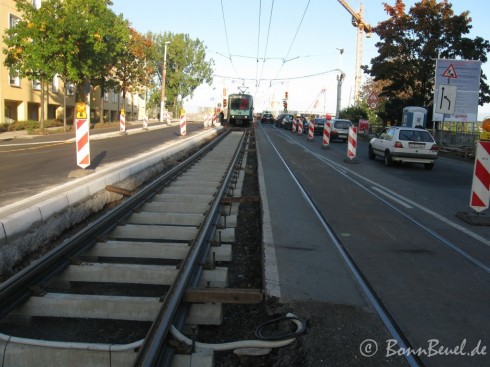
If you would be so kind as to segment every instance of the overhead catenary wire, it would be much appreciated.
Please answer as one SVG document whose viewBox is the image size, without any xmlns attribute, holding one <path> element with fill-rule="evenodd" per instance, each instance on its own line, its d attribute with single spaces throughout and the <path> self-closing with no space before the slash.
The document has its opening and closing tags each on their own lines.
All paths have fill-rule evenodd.
<svg viewBox="0 0 490 367">
<path fill-rule="evenodd" d="M 305 16 L 309 6 L 311 0 L 308 0 L 308 2 L 306 6 L 299 24 L 295 34 L 286 55 L 283 59 L 283 61 L 279 70 L 277 74 L 276 73 L 276 78 L 278 77 L 281 72 L 284 65 L 288 60 L 289 62 L 288 58 L 295 41 L 303 22 Z"/>
<path fill-rule="evenodd" d="M 223 0 L 221 0 L 221 6 L 223 22 L 224 26 L 225 36 L 227 47 L 228 53 L 228 57 L 230 61 L 234 71 L 237 76 L 238 76 L 238 73 L 233 62 L 230 50 L 228 35 L 228 33 L 226 25 L 225 15 L 223 3 Z"/>
<path fill-rule="evenodd" d="M 271 25 L 274 6 L 274 0 L 272 0 L 270 13 L 269 18 L 269 22 L 268 29 L 265 46 L 261 72 L 260 77 L 257 84 L 257 89 L 260 85 L 260 82 L 262 79 L 263 74 L 264 70 L 267 52 L 270 34 Z"/>
<path fill-rule="evenodd" d="M 261 18 L 262 6 L 262 0 L 260 0 L 259 3 L 259 7 L 258 24 L 257 41 L 257 45 L 256 64 L 256 87 L 258 87 L 258 75 L 259 61 L 260 41 Z"/>
<path fill-rule="evenodd" d="M 299 76 L 295 76 L 282 78 L 265 78 L 261 80 L 268 81 L 286 81 L 291 80 L 308 78 L 323 75 L 332 72 L 337 71 L 341 71 L 337 68 L 317 73 Z M 215 77 L 219 77 L 227 79 L 238 79 L 248 81 L 252 81 L 256 79 L 252 78 L 237 78 L 232 76 L 228 76 L 216 74 L 212 75 Z"/>
</svg>

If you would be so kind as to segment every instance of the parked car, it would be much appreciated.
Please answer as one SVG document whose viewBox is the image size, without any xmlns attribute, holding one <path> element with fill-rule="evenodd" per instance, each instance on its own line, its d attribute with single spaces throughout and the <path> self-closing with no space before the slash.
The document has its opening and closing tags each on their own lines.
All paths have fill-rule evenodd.
<svg viewBox="0 0 490 367">
<path fill-rule="evenodd" d="M 276 127 L 283 128 L 290 130 L 292 129 L 292 123 L 294 116 L 295 115 L 291 114 L 283 113 L 278 116 L 276 120 Z"/>
<path fill-rule="evenodd" d="M 344 119 L 333 119 L 331 125 L 331 129 L 330 140 L 341 140 L 345 143 L 348 139 L 349 132 L 349 128 L 353 126 L 353 124 L 350 120 Z"/>
<path fill-rule="evenodd" d="M 368 151 L 369 158 L 373 160 L 378 156 L 383 158 L 386 166 L 390 166 L 393 162 L 410 163 L 420 163 L 424 165 L 425 169 L 433 169 L 434 163 L 438 156 L 438 148 L 432 135 L 426 130 L 422 128 L 417 128 L 401 127 L 388 127 L 382 130 L 376 137 L 372 138 L 369 144 Z"/>
<path fill-rule="evenodd" d="M 324 118 L 315 118 L 314 121 L 314 135 L 322 135 L 323 133 L 324 128 L 325 120 Z"/>
<path fill-rule="evenodd" d="M 262 114 L 261 121 L 261 123 L 269 123 L 273 124 L 274 123 L 274 119 L 272 113 L 268 111 L 264 111 Z"/>
</svg>

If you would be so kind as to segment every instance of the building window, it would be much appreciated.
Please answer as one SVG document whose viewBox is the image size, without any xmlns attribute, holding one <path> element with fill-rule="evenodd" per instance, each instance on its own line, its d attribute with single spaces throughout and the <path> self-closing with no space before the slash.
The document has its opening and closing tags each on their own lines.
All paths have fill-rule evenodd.
<svg viewBox="0 0 490 367">
<path fill-rule="evenodd" d="M 10 75 L 10 86 L 18 87 L 22 86 L 20 84 L 20 77 L 16 76 L 14 76 Z"/>
<path fill-rule="evenodd" d="M 9 17 L 9 27 L 11 28 L 15 27 L 20 20 L 20 18 L 12 14 L 10 14 Z"/>
<path fill-rule="evenodd" d="M 33 90 L 39 90 L 37 91 L 41 90 L 41 82 L 38 80 L 33 80 L 32 82 L 32 86 Z"/>
<path fill-rule="evenodd" d="M 68 82 L 66 86 L 66 94 L 69 96 L 73 96 L 75 91 L 75 87 L 73 83 L 69 82 Z"/>
<path fill-rule="evenodd" d="M 106 103 L 109 99 L 109 93 L 108 92 L 104 92 L 104 100 Z"/>
<path fill-rule="evenodd" d="M 113 90 L 112 97 L 113 97 L 112 100 L 113 103 L 117 103 L 117 93 L 114 91 Z"/>
<path fill-rule="evenodd" d="M 59 77 L 57 73 L 53 78 L 52 83 L 52 92 L 55 93 L 59 93 Z"/>
</svg>

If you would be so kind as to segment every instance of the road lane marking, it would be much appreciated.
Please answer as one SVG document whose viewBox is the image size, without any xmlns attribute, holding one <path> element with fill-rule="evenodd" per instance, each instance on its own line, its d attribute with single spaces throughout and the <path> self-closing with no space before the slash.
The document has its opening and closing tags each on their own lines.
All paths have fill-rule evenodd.
<svg viewBox="0 0 490 367">
<path fill-rule="evenodd" d="M 384 191 L 380 188 L 376 186 L 372 186 L 371 189 L 387 197 L 393 201 L 394 201 L 408 209 L 413 209 L 413 206 L 410 205 L 400 199 L 399 199 L 393 195 L 389 194 L 389 193 Z"/>
</svg>

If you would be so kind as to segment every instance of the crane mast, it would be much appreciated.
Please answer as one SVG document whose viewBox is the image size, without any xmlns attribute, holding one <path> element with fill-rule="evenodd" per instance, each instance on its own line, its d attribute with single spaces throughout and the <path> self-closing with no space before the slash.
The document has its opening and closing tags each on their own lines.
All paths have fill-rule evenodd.
<svg viewBox="0 0 490 367">
<path fill-rule="evenodd" d="M 365 23 L 363 20 L 363 14 L 362 1 L 360 4 L 360 9 L 358 13 L 344 0 L 337 0 L 352 16 L 352 22 L 353 26 L 357 27 L 357 34 L 356 57 L 355 81 L 354 88 L 354 97 L 355 101 L 358 101 L 361 84 L 361 69 L 363 50 L 363 43 L 364 31 L 367 37 L 370 37 L 372 29 L 370 25 Z"/>
</svg>

